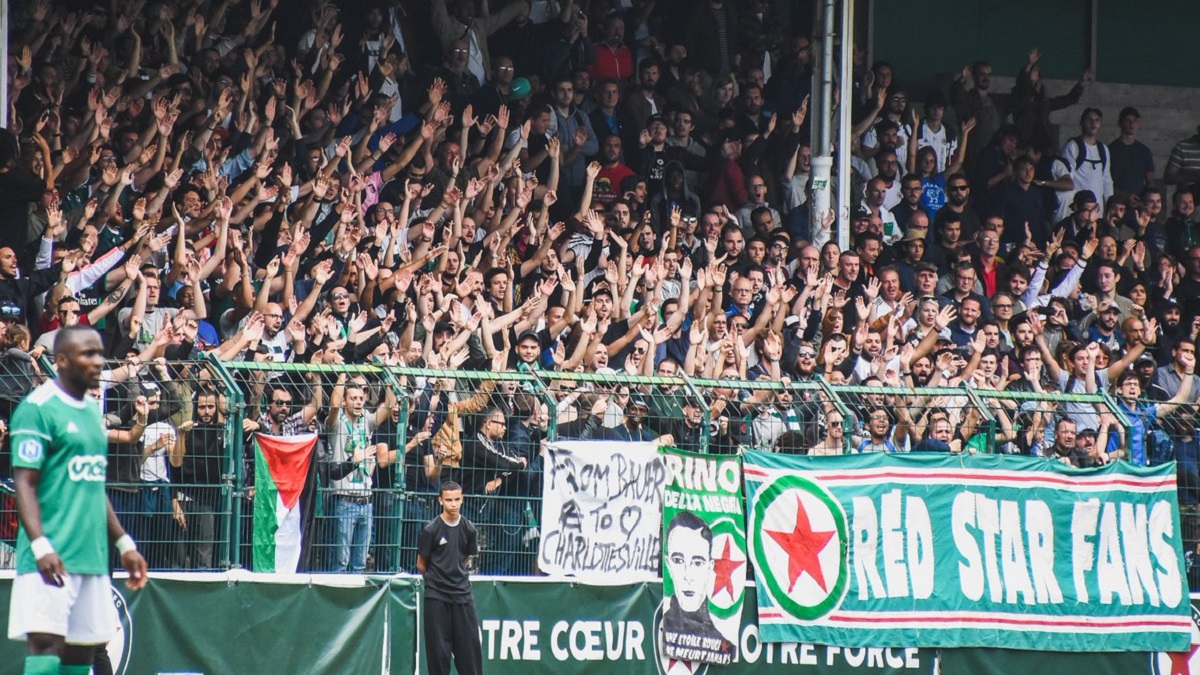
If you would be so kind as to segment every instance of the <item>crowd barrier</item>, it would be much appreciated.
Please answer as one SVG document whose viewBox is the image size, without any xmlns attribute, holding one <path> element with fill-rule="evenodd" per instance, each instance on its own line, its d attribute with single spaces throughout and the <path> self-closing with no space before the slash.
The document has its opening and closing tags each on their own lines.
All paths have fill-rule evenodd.
<svg viewBox="0 0 1200 675">
<path fill-rule="evenodd" d="M 373 416 L 385 401 L 396 401 L 391 414 L 381 417 L 374 439 L 392 459 L 348 500 L 330 475 L 331 449 L 320 440 L 306 502 L 304 572 L 344 571 L 339 515 L 349 508 L 370 509 L 370 532 L 356 532 L 370 542 L 363 572 L 388 574 L 415 570 L 417 536 L 438 511 L 436 484 L 454 479 L 466 488 L 466 514 L 479 526 L 481 550 L 474 572 L 497 575 L 535 575 L 543 468 L 538 447 L 561 439 L 658 440 L 692 451 L 731 455 L 748 448 L 783 453 L 838 454 L 879 449 L 871 440 L 872 415 L 929 435 L 935 417 L 946 417 L 961 439 L 955 451 L 1018 453 L 1034 438 L 1044 438 L 1046 426 L 1062 406 L 1084 406 L 1110 413 L 1120 429 L 1116 443 L 1128 444 L 1131 426 L 1114 399 L 1104 392 L 1082 395 L 1020 393 L 967 387 L 911 389 L 897 387 L 834 385 L 820 378 L 804 381 L 747 381 L 543 371 L 485 372 L 354 365 L 310 365 L 264 361 L 234 362 L 209 359 L 144 364 L 112 363 L 104 378 L 104 410 L 113 432 L 135 432 L 140 405 L 148 421 L 138 440 L 110 442 L 109 493 L 118 515 L 142 545 L 153 570 L 253 568 L 254 432 L 268 432 L 277 420 L 293 429 L 324 430 L 332 387 L 340 380 L 363 387 L 366 412 Z M 1146 448 L 1153 462 L 1178 461 L 1184 534 L 1192 588 L 1200 588 L 1200 570 L 1189 565 L 1200 541 L 1200 443 L 1193 434 L 1195 409 L 1184 406 L 1146 433 Z M 33 377 L 0 372 L 0 420 L 38 381 L 53 374 L 53 365 L 44 358 Z M 495 467 L 480 471 L 479 436 L 503 437 L 505 453 L 531 458 L 495 480 Z M 0 567 L 7 562 L 16 531 L 15 507 L 0 483 Z M 182 475 L 172 464 L 172 455 L 191 469 Z M 893 438 L 896 452 L 914 448 Z M 181 435 L 188 439 L 181 451 L 174 443 Z"/>
</svg>

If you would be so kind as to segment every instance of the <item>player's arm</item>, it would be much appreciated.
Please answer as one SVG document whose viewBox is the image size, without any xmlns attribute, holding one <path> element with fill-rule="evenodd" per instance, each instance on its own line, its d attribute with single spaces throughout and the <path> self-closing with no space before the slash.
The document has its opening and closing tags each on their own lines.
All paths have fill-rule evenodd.
<svg viewBox="0 0 1200 675">
<path fill-rule="evenodd" d="M 14 480 L 16 492 L 16 501 L 19 519 L 30 540 L 32 554 L 36 561 L 37 568 L 45 583 L 59 587 L 63 586 L 63 575 L 65 571 L 62 561 L 44 535 L 41 518 L 40 505 L 37 498 L 37 487 L 40 481 L 40 470 L 28 468 L 14 468 Z"/>
<path fill-rule="evenodd" d="M 144 587 L 147 582 L 147 563 L 137 549 L 134 541 L 125 531 L 117 517 L 108 498 L 106 496 L 107 520 L 107 527 L 109 539 L 117 549 L 123 566 L 130 575 L 125 585 L 132 590 L 138 590 Z"/>
<path fill-rule="evenodd" d="M 427 570 L 427 561 L 425 557 L 421 555 L 417 555 L 417 568 L 420 573 L 424 574 Z"/>
</svg>

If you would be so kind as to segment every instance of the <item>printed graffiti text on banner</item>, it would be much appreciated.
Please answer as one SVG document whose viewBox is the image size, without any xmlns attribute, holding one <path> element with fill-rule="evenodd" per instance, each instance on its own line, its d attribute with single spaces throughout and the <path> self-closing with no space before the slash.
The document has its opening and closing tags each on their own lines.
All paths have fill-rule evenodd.
<svg viewBox="0 0 1200 675">
<path fill-rule="evenodd" d="M 631 581 L 656 579 L 660 571 L 662 498 L 666 472 L 656 444 L 601 441 L 573 441 L 551 444 L 546 451 L 546 475 L 543 482 L 542 535 L 539 547 L 539 569 L 551 575 L 575 576 L 584 581 Z"/>
<path fill-rule="evenodd" d="M 1178 651 L 1190 643 L 1191 625 L 1173 464 L 1146 469 L 1123 463 L 1082 471 L 1043 458 L 987 455 L 878 454 L 831 457 L 786 456 L 749 451 L 743 455 L 748 550 L 759 592 L 759 625 L 764 642 L 800 640 L 850 646 L 993 647 L 1053 651 Z"/>
</svg>

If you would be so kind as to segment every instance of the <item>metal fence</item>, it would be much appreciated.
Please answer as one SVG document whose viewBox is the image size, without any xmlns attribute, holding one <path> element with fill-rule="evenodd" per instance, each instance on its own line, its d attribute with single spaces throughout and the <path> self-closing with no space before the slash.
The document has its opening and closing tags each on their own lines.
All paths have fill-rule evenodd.
<svg viewBox="0 0 1200 675">
<path fill-rule="evenodd" d="M 255 568 L 252 540 L 255 497 L 254 434 L 285 435 L 311 431 L 319 434 L 305 512 L 302 571 L 391 573 L 416 570 L 416 544 L 423 527 L 438 513 L 437 486 L 448 479 L 462 484 L 466 493 L 465 512 L 479 528 L 481 552 L 474 571 L 502 575 L 535 575 L 544 444 L 560 439 L 656 440 L 693 451 L 732 454 L 747 448 L 798 454 L 928 451 L 1064 454 L 1066 444 L 1055 440 L 1055 419 L 1103 420 L 1108 435 L 1100 440 L 1082 433 L 1075 444 L 1093 454 L 1126 452 L 1140 442 L 1151 463 L 1179 461 L 1185 547 L 1198 562 L 1191 586 L 1200 588 L 1200 444 L 1194 435 L 1195 406 L 1184 406 L 1161 418 L 1135 438 L 1129 412 L 1106 394 L 1077 395 L 1021 393 L 969 387 L 908 389 L 877 384 L 833 385 L 819 378 L 803 382 L 719 380 L 541 371 L 487 372 L 382 367 L 378 365 L 302 365 L 267 361 L 227 362 L 212 360 L 110 365 L 101 394 L 110 429 L 109 493 L 119 517 L 140 543 L 153 569 Z M 53 370 L 45 360 L 36 371 L 0 372 L 0 403 L 4 422 L 22 396 Z M 0 482 L 0 566 L 10 564 L 16 529 L 11 493 Z"/>
</svg>

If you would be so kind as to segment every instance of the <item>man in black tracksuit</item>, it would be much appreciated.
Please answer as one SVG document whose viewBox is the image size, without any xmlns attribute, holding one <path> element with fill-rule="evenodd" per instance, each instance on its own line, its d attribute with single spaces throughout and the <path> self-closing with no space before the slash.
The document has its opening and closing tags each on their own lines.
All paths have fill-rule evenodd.
<svg viewBox="0 0 1200 675">
<path fill-rule="evenodd" d="M 452 658 L 459 675 L 482 675 L 482 648 L 479 637 L 478 624 L 467 567 L 468 558 L 478 554 L 476 527 L 461 514 L 463 499 L 461 486 L 449 480 L 441 485 L 439 499 L 443 512 L 426 526 L 419 537 L 417 565 L 425 580 L 424 619 L 428 674 L 433 675 L 446 675 L 450 673 Z"/>
</svg>

